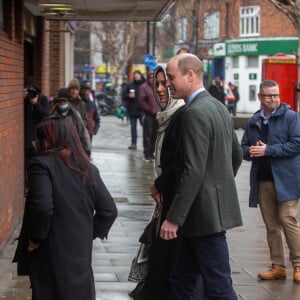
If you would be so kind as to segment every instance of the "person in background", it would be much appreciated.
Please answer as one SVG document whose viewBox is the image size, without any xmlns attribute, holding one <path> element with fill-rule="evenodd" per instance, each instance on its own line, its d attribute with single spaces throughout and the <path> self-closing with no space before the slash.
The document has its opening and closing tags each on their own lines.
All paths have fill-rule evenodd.
<svg viewBox="0 0 300 300">
<path fill-rule="evenodd" d="M 127 148 L 130 150 L 136 150 L 137 148 L 137 122 L 139 119 L 141 126 L 142 124 L 142 112 L 139 106 L 138 99 L 140 86 L 146 81 L 139 70 L 135 70 L 133 74 L 133 81 L 128 84 L 127 89 L 127 102 L 128 100 L 127 110 L 130 121 L 131 133 L 131 145 Z"/>
<path fill-rule="evenodd" d="M 158 123 L 156 119 L 156 115 L 160 108 L 155 98 L 153 87 L 153 80 L 154 72 L 150 70 L 147 75 L 147 81 L 142 84 L 139 89 L 138 102 L 139 100 L 139 106 L 143 112 L 144 116 L 143 123 L 143 137 L 144 157 L 145 161 L 151 161 L 154 157 L 155 143 L 157 135 Z"/>
<path fill-rule="evenodd" d="M 22 227 L 17 247 L 13 261 L 17 263 L 18 275 L 29 275 L 32 291 L 32 299 L 39 300 L 96 300 L 95 287 L 92 266 L 92 251 L 93 239 L 99 238 L 103 239 L 107 238 L 109 231 L 117 216 L 117 210 L 113 199 L 103 182 L 95 165 L 91 164 L 80 142 L 77 132 L 70 119 L 58 116 L 43 119 L 37 127 L 37 136 L 35 145 L 37 154 L 30 162 L 28 170 L 29 178 L 29 190 L 26 200 Z"/>
<path fill-rule="evenodd" d="M 87 122 L 87 115 L 86 117 L 87 111 L 86 105 L 85 103 L 81 98 L 79 94 L 80 88 L 80 83 L 78 79 L 77 78 L 73 78 L 69 83 L 67 88 L 71 98 L 70 100 L 73 107 L 74 108 L 79 112 L 83 121 L 86 126 Z"/>
<path fill-rule="evenodd" d="M 34 139 L 35 141 L 36 133 L 35 128 L 39 122 L 50 114 L 50 107 L 48 99 L 46 96 L 42 95 L 41 91 L 38 87 L 33 84 L 29 84 L 25 86 L 24 93 L 24 138 L 25 150 L 24 148 L 25 154 L 25 171 L 29 161 L 35 154 L 33 144 Z"/>
<path fill-rule="evenodd" d="M 128 110 L 128 88 L 127 90 L 128 82 L 128 76 L 126 75 L 123 76 L 123 81 L 121 85 L 121 100 L 122 104 L 125 108 L 126 123 L 127 122 L 129 122 L 129 118 L 127 110 Z"/>
<path fill-rule="evenodd" d="M 294 283 L 300 283 L 300 240 L 299 209 L 300 185 L 300 118 L 298 113 L 291 110 L 290 106 L 280 101 L 280 89 L 277 82 L 270 80 L 261 81 L 258 97 L 262 107 L 248 120 L 241 143 L 243 150 L 244 159 L 252 162 L 250 174 L 250 186 L 249 207 L 256 207 L 258 203 L 266 227 L 268 244 L 270 252 L 270 258 L 272 265 L 270 270 L 258 274 L 258 278 L 263 280 L 286 279 L 286 265 L 283 236 L 285 237 L 290 252 L 289 257 L 294 269 L 293 277 Z"/>
<path fill-rule="evenodd" d="M 91 101 L 89 97 L 91 89 L 89 85 L 83 84 L 82 83 L 80 90 L 80 95 L 83 101 L 85 102 L 87 110 L 86 117 L 87 115 L 87 124 L 86 126 L 88 130 L 90 138 L 91 144 L 92 142 L 93 135 L 97 135 L 100 125 L 100 116 L 96 105 L 95 102 Z"/>
<path fill-rule="evenodd" d="M 160 235 L 163 240 L 171 240 L 181 237 L 181 245 L 175 265 L 170 274 L 171 300 L 195 299 L 196 292 L 199 285 L 198 280 L 202 276 L 207 299 L 238 300 L 232 284 L 228 245 L 226 239 L 226 230 L 243 225 L 242 221 L 235 180 L 235 176 L 242 161 L 242 150 L 234 129 L 232 119 L 226 107 L 207 92 L 203 85 L 203 65 L 197 56 L 189 53 L 172 56 L 167 65 L 167 87 L 169 87 L 174 98 L 181 98 L 185 100 L 187 107 L 183 117 L 180 133 L 178 149 L 175 159 L 176 190 L 166 217 L 161 226 Z"/>
<path fill-rule="evenodd" d="M 238 102 L 240 98 L 237 86 L 236 85 L 229 82 L 228 84 L 229 88 L 231 91 L 234 97 L 234 99 L 227 100 L 227 104 L 228 110 L 234 116 L 236 116 L 237 101 Z"/>
<path fill-rule="evenodd" d="M 95 91 L 92 87 L 92 85 L 91 81 L 87 80 L 83 82 L 85 83 L 84 84 L 88 86 L 89 88 L 90 86 L 89 99 L 94 102 L 95 102 L 97 109 L 98 107 L 98 101 L 96 99 L 95 95 Z"/>
<path fill-rule="evenodd" d="M 51 113 L 52 116 L 61 116 L 70 119 L 72 123 L 76 129 L 80 139 L 82 145 L 88 156 L 92 155 L 91 154 L 91 144 L 89 134 L 87 129 L 82 119 L 80 114 L 72 105 L 72 99 L 67 89 L 63 88 L 59 90 L 57 98 L 54 99 L 54 107 Z"/>
<path fill-rule="evenodd" d="M 220 76 L 216 76 L 214 80 L 212 85 L 209 88 L 208 92 L 215 98 L 225 105 L 225 94 L 223 84 L 221 79 Z"/>
</svg>

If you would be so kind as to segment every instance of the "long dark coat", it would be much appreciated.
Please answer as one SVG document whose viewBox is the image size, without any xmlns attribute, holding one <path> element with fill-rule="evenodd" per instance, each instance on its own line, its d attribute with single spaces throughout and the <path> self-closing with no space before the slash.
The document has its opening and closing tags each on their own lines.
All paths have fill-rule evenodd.
<svg viewBox="0 0 300 300">
<path fill-rule="evenodd" d="M 93 240 L 97 237 L 102 239 L 107 237 L 109 230 L 117 215 L 117 210 L 114 202 L 99 175 L 98 169 L 92 164 L 94 185 L 89 182 L 83 183 L 81 175 L 71 170 L 56 155 L 38 156 L 31 160 L 29 168 L 29 179 L 30 187 L 26 202 L 22 229 L 14 259 L 14 262 L 18 262 L 18 275 L 29 275 L 33 292 L 33 300 L 95 300 L 95 294 L 94 279 L 91 265 L 92 247 Z M 39 248 L 31 252 L 27 251 L 28 239 L 40 244 Z"/>
<path fill-rule="evenodd" d="M 139 100 L 138 102 L 139 96 L 139 89 L 141 85 L 145 82 L 145 80 L 143 77 L 140 81 L 134 80 L 127 85 L 127 111 L 129 115 L 130 116 L 134 117 L 138 117 L 142 116 L 142 111 L 140 107 L 139 106 Z M 134 89 L 135 91 L 135 98 L 129 98 L 128 94 L 131 89 Z"/>
<path fill-rule="evenodd" d="M 157 237 L 153 242 L 149 259 L 149 272 L 144 283 L 137 285 L 136 289 L 131 293 L 134 300 L 167 300 L 170 296 L 169 275 L 175 259 L 177 247 L 180 242 L 179 239 L 175 239 L 167 241 Z M 175 170 L 174 163 L 177 147 L 182 118 L 186 106 L 182 106 L 174 113 L 167 128 L 165 133 L 160 156 L 161 166 L 162 173 L 155 179 L 155 185 L 159 191 L 163 194 L 163 207 L 162 211 L 161 222 L 165 220 L 166 215 L 171 204 L 176 191 Z"/>
<path fill-rule="evenodd" d="M 50 109 L 49 102 L 47 97 L 43 95 L 39 95 L 37 104 L 31 104 L 28 96 L 24 98 L 24 133 L 25 155 L 25 163 L 26 167 L 31 157 L 35 156 L 35 152 L 33 147 L 32 142 L 36 137 L 36 132 L 35 128 L 39 122 L 50 114 Z"/>
</svg>

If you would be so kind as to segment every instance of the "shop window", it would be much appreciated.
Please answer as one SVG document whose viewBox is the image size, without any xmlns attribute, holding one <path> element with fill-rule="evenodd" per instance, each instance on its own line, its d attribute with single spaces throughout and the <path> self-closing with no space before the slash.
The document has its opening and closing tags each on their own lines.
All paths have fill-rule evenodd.
<svg viewBox="0 0 300 300">
<path fill-rule="evenodd" d="M 260 34 L 260 7 L 258 6 L 247 6 L 245 7 L 241 7 L 240 10 L 240 36 L 243 37 L 259 36 Z"/>
<path fill-rule="evenodd" d="M 239 68 L 239 56 L 234 56 L 236 57 L 232 57 L 232 67 L 235 68 Z"/>
<path fill-rule="evenodd" d="M 186 42 L 187 40 L 187 18 L 179 18 L 178 23 L 178 42 Z"/>
<path fill-rule="evenodd" d="M 254 67 L 252 68 L 257 68 L 259 65 L 259 61 L 258 56 L 248 56 L 247 59 L 247 67 L 249 68 Z"/>
<path fill-rule="evenodd" d="M 204 19 L 204 38 L 207 39 L 215 39 L 219 38 L 220 18 L 220 13 L 218 12 L 213 12 L 215 13 L 207 14 L 206 12 Z"/>
<path fill-rule="evenodd" d="M 256 85 L 250 85 L 249 88 L 249 100 L 252 101 L 256 101 L 257 94 L 256 91 Z"/>
</svg>

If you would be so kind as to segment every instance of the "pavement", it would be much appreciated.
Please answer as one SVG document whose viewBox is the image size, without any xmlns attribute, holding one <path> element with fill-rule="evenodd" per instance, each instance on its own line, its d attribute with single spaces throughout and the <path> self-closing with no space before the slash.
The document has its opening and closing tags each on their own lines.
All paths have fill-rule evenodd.
<svg viewBox="0 0 300 300">
<path fill-rule="evenodd" d="M 134 288 L 135 284 L 127 280 L 131 262 L 137 251 L 139 245 L 138 239 L 152 212 L 154 204 L 150 196 L 150 186 L 155 176 L 152 162 L 143 162 L 142 139 L 142 133 L 141 128 L 138 124 L 138 145 L 137 150 L 128 150 L 127 148 L 130 143 L 130 127 L 127 123 L 113 116 L 106 116 L 101 118 L 101 125 L 98 135 L 94 137 L 92 156 L 93 162 L 98 166 L 103 180 L 117 203 L 119 215 L 106 241 L 102 241 L 98 239 L 94 241 L 93 254 L 93 266 L 97 296 L 97 300 L 129 300 L 128 292 Z M 240 300 L 269 300 L 273 299 L 292 300 L 300 300 L 300 285 L 294 284 L 292 278 L 292 266 L 288 264 L 286 280 L 266 281 L 257 280 L 257 274 L 267 268 L 270 264 L 265 230 L 259 210 L 255 208 L 248 208 L 249 180 L 250 162 L 243 162 L 236 179 L 244 226 L 227 231 L 233 284 Z M 30 285 L 27 277 L 17 277 L 16 272 L 16 265 L 11 263 L 16 245 L 13 240 L 19 234 L 20 224 L 18 224 L 6 245 L 0 252 L 0 299 L 13 300 L 20 300 L 31 299 Z M 240 129 L 236 132 L 240 139 L 244 131 Z"/>
</svg>

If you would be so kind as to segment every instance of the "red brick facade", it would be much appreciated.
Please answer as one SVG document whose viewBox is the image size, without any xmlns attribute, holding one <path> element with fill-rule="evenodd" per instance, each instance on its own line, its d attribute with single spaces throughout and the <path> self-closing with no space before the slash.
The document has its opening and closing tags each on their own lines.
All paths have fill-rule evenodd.
<svg viewBox="0 0 300 300">
<path fill-rule="evenodd" d="M 70 33 L 64 32 L 65 28 L 65 23 L 60 21 L 50 21 L 51 32 L 50 37 L 50 63 L 51 61 L 50 68 L 50 80 L 51 86 L 50 95 L 56 97 L 59 89 L 64 86 L 65 80 L 65 35 Z"/>
<path fill-rule="evenodd" d="M 237 39 L 241 36 L 239 35 L 240 17 L 240 7 L 251 6 L 260 6 L 260 38 L 269 37 L 283 36 L 288 37 L 297 35 L 296 30 L 293 25 L 291 20 L 285 15 L 277 9 L 276 9 L 274 5 L 267 0 L 232 0 L 228 1 L 220 0 L 213 1 L 209 0 L 201 0 L 199 10 L 199 39 L 204 40 L 204 17 L 205 13 L 212 13 L 218 11 L 220 12 L 220 40 Z"/>
<path fill-rule="evenodd" d="M 23 5 L 22 1 L 5 1 L 4 0 L 6 9 L 3 29 L 0 30 L 0 130 L 0 197 L 0 249 L 4 244 L 12 229 L 17 222 L 23 208 L 24 201 L 23 197 L 24 191 L 24 167 L 23 169 L 24 160 L 23 141 L 24 143 L 23 126 L 24 119 L 23 114 L 23 31 Z"/>
<path fill-rule="evenodd" d="M 19 221 L 22 215 L 24 206 L 24 102 L 23 98 L 24 80 L 24 61 L 28 58 L 24 52 L 24 10 L 23 1 L 5 0 L 3 2 L 4 20 L 3 25 L 0 29 L 0 171 L 0 249 L 2 248 L 15 226 Z M 50 78 L 49 71 L 49 33 L 48 31 L 49 23 L 42 18 L 36 18 L 36 36 L 32 37 L 33 43 L 33 61 L 26 62 L 33 65 L 35 84 L 40 87 L 44 95 L 48 96 L 50 88 L 49 85 Z"/>
</svg>

